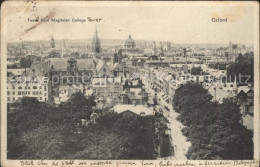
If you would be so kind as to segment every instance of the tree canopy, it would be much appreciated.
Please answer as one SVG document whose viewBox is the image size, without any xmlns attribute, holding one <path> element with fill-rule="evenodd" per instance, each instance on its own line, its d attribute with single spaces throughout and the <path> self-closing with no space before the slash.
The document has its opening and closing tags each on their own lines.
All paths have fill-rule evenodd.
<svg viewBox="0 0 260 167">
<path fill-rule="evenodd" d="M 222 105 L 212 101 L 212 97 L 207 90 L 203 88 L 200 84 L 195 84 L 187 83 L 177 89 L 175 95 L 174 94 L 173 106 L 176 112 L 180 113 L 178 120 L 182 122 L 186 127 L 182 129 L 183 133 L 192 144 L 188 151 L 187 155 L 188 159 L 205 159 L 203 160 L 223 159 L 227 160 L 234 159 L 253 159 L 253 149 L 252 132 L 246 129 L 241 123 L 241 116 L 239 107 L 232 99 L 224 99 Z"/>
<path fill-rule="evenodd" d="M 254 80 L 254 54 L 252 53 L 247 53 L 243 55 L 241 54 L 236 58 L 235 62 L 230 64 L 227 69 L 227 76 L 232 78 L 230 79 L 233 81 L 235 77 L 235 75 L 238 82 L 239 80 L 239 84 L 247 84 L 243 82 L 253 82 Z M 242 75 L 244 76 L 239 79 L 239 75 L 240 76 Z M 249 76 L 249 80 L 248 78 Z"/>
<path fill-rule="evenodd" d="M 73 94 L 67 102 L 62 103 L 57 107 L 47 103 L 39 102 L 36 98 L 24 97 L 21 101 L 14 104 L 15 110 L 8 112 L 8 159 L 155 159 L 157 155 L 155 150 L 157 142 L 156 141 L 155 125 L 153 116 L 142 116 L 134 114 L 119 114 L 114 112 L 107 108 L 101 110 L 96 108 L 95 97 L 91 96 L 87 98 L 81 92 Z M 93 122 L 93 115 L 97 116 Z M 87 121 L 87 126 L 82 122 Z"/>
<path fill-rule="evenodd" d="M 202 71 L 201 67 L 193 67 L 191 70 L 191 75 L 201 75 Z"/>
<path fill-rule="evenodd" d="M 33 63 L 33 58 L 31 57 L 27 57 L 29 56 L 22 58 L 20 60 L 20 67 L 23 68 L 30 68 L 32 63 Z"/>
</svg>

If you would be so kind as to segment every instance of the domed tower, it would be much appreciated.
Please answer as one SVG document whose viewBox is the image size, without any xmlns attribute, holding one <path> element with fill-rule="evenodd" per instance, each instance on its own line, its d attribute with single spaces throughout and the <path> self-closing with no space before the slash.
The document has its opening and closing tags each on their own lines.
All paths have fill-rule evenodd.
<svg viewBox="0 0 260 167">
<path fill-rule="evenodd" d="M 130 34 L 128 38 L 125 42 L 124 47 L 127 49 L 132 49 L 136 47 L 135 41 L 131 38 L 131 36 Z"/>
<path fill-rule="evenodd" d="M 96 26 L 95 34 L 93 38 L 92 45 L 92 51 L 96 53 L 100 53 L 101 51 L 101 43 L 98 37 L 97 31 L 97 27 Z"/>
</svg>

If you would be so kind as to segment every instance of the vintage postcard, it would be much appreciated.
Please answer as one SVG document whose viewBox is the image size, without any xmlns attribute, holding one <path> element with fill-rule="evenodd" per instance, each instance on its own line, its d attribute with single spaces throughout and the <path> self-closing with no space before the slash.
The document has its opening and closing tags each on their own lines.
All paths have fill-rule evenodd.
<svg viewBox="0 0 260 167">
<path fill-rule="evenodd" d="M 72 1 L 63 2 L 57 1 L 4 1 L 1 7 L 1 166 L 6 167 L 21 166 L 26 167 L 43 166 L 47 167 L 62 166 L 77 166 L 132 167 L 136 166 L 153 167 L 210 166 L 238 166 L 259 167 L 259 161 L 259 4 L 255 2 L 186 2 L 154 1 L 150 2 L 140 1 Z"/>
</svg>

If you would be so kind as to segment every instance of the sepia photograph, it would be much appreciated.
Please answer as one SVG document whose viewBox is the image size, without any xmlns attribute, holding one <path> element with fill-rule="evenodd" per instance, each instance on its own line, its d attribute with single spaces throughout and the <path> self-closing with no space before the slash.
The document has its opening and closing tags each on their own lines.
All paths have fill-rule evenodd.
<svg viewBox="0 0 260 167">
<path fill-rule="evenodd" d="M 20 2 L 6 1 L 1 6 L 1 154 L 1 161 L 8 167 L 8 160 L 26 160 L 18 164 L 24 166 L 35 166 L 31 160 L 167 160 L 171 161 L 184 160 L 253 160 L 259 158 L 259 56 L 259 21 L 258 2 L 217 3 L 157 2 L 61 2 L 27 1 Z"/>
</svg>

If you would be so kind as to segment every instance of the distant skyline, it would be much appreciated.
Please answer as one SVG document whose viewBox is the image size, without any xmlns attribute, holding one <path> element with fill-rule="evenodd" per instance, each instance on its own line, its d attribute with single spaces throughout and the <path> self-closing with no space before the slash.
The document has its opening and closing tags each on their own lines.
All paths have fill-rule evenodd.
<svg viewBox="0 0 260 167">
<path fill-rule="evenodd" d="M 173 2 L 172 5 L 152 6 L 138 6 L 138 2 L 133 2 L 134 6 L 91 6 L 93 7 L 77 6 L 50 7 L 42 6 L 28 8 L 22 13 L 20 12 L 8 15 L 7 20 L 7 42 L 31 41 L 40 40 L 49 40 L 53 34 L 55 40 L 70 39 L 84 39 L 93 38 L 96 24 L 98 31 L 98 35 L 100 39 L 119 39 L 126 40 L 131 33 L 133 39 L 138 40 L 170 41 L 174 43 L 206 43 L 223 44 L 228 42 L 249 44 L 254 43 L 254 27 L 253 8 L 248 6 L 175 6 Z M 48 22 L 38 24 L 34 22 L 28 22 L 28 18 L 33 19 L 39 16 L 40 19 L 51 13 L 49 12 L 53 12 L 53 18 L 58 19 L 73 19 L 71 18 L 87 19 L 87 17 L 96 18 L 101 18 L 100 22 L 71 23 L 73 22 L 65 23 Z M 228 22 L 212 22 L 212 18 L 227 18 Z"/>
</svg>

